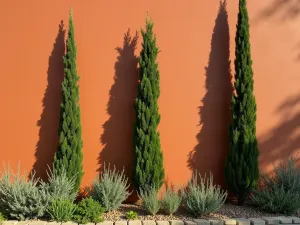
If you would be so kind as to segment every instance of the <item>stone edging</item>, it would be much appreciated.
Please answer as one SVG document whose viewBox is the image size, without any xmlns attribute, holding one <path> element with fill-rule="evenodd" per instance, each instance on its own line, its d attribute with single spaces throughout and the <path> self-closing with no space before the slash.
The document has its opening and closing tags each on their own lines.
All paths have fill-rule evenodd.
<svg viewBox="0 0 300 225">
<path fill-rule="evenodd" d="M 116 222 L 110 221 L 105 221 L 97 224 L 91 223 L 86 224 L 89 225 L 277 225 L 282 224 L 289 225 L 300 224 L 300 217 L 286 217 L 282 216 L 280 217 L 273 217 L 251 218 L 246 219 L 244 218 L 220 219 L 215 218 L 207 219 L 195 219 L 192 221 L 170 220 L 170 221 L 140 220 L 130 220 L 128 221 L 124 220 L 114 221 Z M 2 222 L 2 225 L 61 225 L 78 225 L 77 223 L 71 222 L 62 223 L 42 221 L 18 221 L 10 220 Z"/>
</svg>

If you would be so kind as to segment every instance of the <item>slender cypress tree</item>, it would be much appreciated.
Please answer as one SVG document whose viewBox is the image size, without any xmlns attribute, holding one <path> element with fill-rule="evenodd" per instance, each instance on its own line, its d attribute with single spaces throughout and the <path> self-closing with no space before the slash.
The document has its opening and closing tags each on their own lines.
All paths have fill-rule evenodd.
<svg viewBox="0 0 300 225">
<path fill-rule="evenodd" d="M 83 174 L 82 158 L 83 160 L 82 148 L 83 144 L 81 132 L 80 110 L 79 103 L 79 88 L 78 84 L 79 76 L 77 73 L 76 60 L 76 46 L 74 30 L 74 25 L 72 13 L 70 9 L 68 36 L 66 43 L 66 53 L 63 59 L 64 60 L 65 74 L 62 86 L 62 101 L 60 111 L 59 140 L 59 146 L 54 158 L 54 167 L 56 172 L 60 173 L 65 170 L 69 178 L 76 177 L 75 182 L 74 192 L 78 191 Z"/>
<path fill-rule="evenodd" d="M 140 67 L 139 72 L 139 80 L 138 91 L 135 105 L 136 115 L 136 119 L 134 127 L 134 170 L 133 168 L 135 188 L 138 192 L 142 189 L 148 188 L 150 186 L 159 189 L 163 183 L 164 178 L 163 157 L 161 149 L 159 133 L 157 130 L 160 120 L 160 116 L 158 110 L 158 100 L 160 93 L 159 79 L 160 77 L 158 67 L 156 60 L 159 50 L 156 44 L 156 37 L 153 31 L 153 21 L 147 17 L 146 22 L 146 30 L 140 30 L 143 38 L 142 49 L 140 53 L 139 62 Z"/>
<path fill-rule="evenodd" d="M 252 66 L 252 62 L 250 50 L 249 31 L 249 21 L 246 3 L 246 0 L 240 0 L 237 26 L 235 42 L 236 42 L 235 58 L 235 81 L 234 85 L 235 89 L 235 93 L 233 93 L 231 104 L 231 123 L 229 129 L 229 151 L 226 162 L 225 171 L 225 178 L 230 190 L 237 196 L 239 205 L 242 205 L 251 190 L 256 187 L 259 176 L 258 159 L 259 153 L 256 135 L 256 105 L 255 98 L 253 94 L 254 84 Z"/>
</svg>

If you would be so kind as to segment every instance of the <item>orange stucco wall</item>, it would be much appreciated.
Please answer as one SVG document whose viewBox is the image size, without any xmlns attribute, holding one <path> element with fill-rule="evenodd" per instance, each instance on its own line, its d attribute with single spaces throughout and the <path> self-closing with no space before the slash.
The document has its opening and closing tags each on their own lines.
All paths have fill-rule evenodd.
<svg viewBox="0 0 300 225">
<path fill-rule="evenodd" d="M 92 181 L 103 162 L 114 164 L 119 168 L 125 167 L 127 173 L 131 175 L 132 149 L 132 122 L 134 118 L 133 102 L 135 97 L 137 80 L 137 59 L 140 49 L 141 37 L 136 33 L 144 24 L 147 10 L 155 22 L 155 31 L 157 35 L 157 43 L 161 50 L 158 60 L 161 74 L 161 96 L 159 100 L 161 119 L 160 129 L 167 183 L 184 184 L 190 177 L 192 171 L 196 169 L 202 173 L 212 171 L 217 182 L 223 184 L 223 167 L 225 155 L 227 151 L 227 128 L 229 116 L 228 110 L 231 92 L 231 78 L 234 56 L 234 41 L 238 0 L 228 0 L 226 8 L 217 0 L 150 0 L 107 1 L 99 0 L 65 0 L 37 1 L 0 0 L 0 97 L 1 101 L 0 120 L 1 153 L 0 161 L 9 162 L 15 168 L 20 160 L 22 168 L 29 171 L 34 167 L 41 176 L 47 163 L 51 162 L 56 149 L 61 85 L 63 77 L 63 66 L 61 58 L 64 52 L 64 43 L 68 21 L 69 7 L 73 7 L 78 55 L 78 69 L 80 76 L 80 103 L 82 115 L 82 129 L 84 145 L 84 171 L 83 185 L 87 185 Z M 259 165 L 269 172 L 273 163 L 292 154 L 296 154 L 300 147 L 299 127 L 300 127 L 299 101 L 300 97 L 300 33 L 298 16 L 300 4 L 295 0 L 249 0 L 248 6 L 251 25 L 251 38 L 256 97 L 257 101 L 257 135 L 261 152 Z"/>
</svg>

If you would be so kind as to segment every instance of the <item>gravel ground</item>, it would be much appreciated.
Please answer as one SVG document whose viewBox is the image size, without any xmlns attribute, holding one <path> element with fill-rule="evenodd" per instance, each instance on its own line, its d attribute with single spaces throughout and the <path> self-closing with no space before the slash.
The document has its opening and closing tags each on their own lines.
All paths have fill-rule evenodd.
<svg viewBox="0 0 300 225">
<path fill-rule="evenodd" d="M 113 221 L 122 220 L 126 220 L 125 213 L 131 210 L 137 213 L 139 220 L 189 220 L 194 219 L 188 213 L 181 209 L 176 213 L 172 216 L 166 215 L 160 212 L 154 216 L 150 216 L 145 213 L 139 205 L 129 204 L 123 204 L 119 210 L 106 213 L 103 214 L 103 219 Z M 240 206 L 233 205 L 227 202 L 221 209 L 214 213 L 201 217 L 202 218 L 219 218 L 223 219 L 232 218 L 248 218 L 253 217 L 274 216 L 279 216 L 279 214 L 271 214 L 260 211 L 248 205 Z"/>
</svg>

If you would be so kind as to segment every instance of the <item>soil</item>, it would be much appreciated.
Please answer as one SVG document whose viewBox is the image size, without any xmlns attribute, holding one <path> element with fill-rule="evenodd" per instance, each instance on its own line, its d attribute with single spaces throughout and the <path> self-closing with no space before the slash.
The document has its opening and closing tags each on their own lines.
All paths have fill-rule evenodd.
<svg viewBox="0 0 300 225">
<path fill-rule="evenodd" d="M 162 212 L 158 212 L 158 214 L 153 216 L 149 215 L 144 211 L 140 205 L 136 204 L 123 204 L 118 210 L 105 213 L 101 216 L 106 220 L 114 221 L 121 220 L 126 220 L 125 213 L 132 210 L 138 214 L 138 220 L 191 220 L 196 218 L 188 214 L 184 209 L 180 209 L 173 215 L 166 215 Z M 280 216 L 280 214 L 272 214 L 263 212 L 249 205 L 238 206 L 230 203 L 226 203 L 223 207 L 216 212 L 205 216 L 199 217 L 197 218 L 218 218 L 222 219 L 237 218 L 248 218 L 255 217 L 257 218 L 267 216 Z"/>
</svg>

